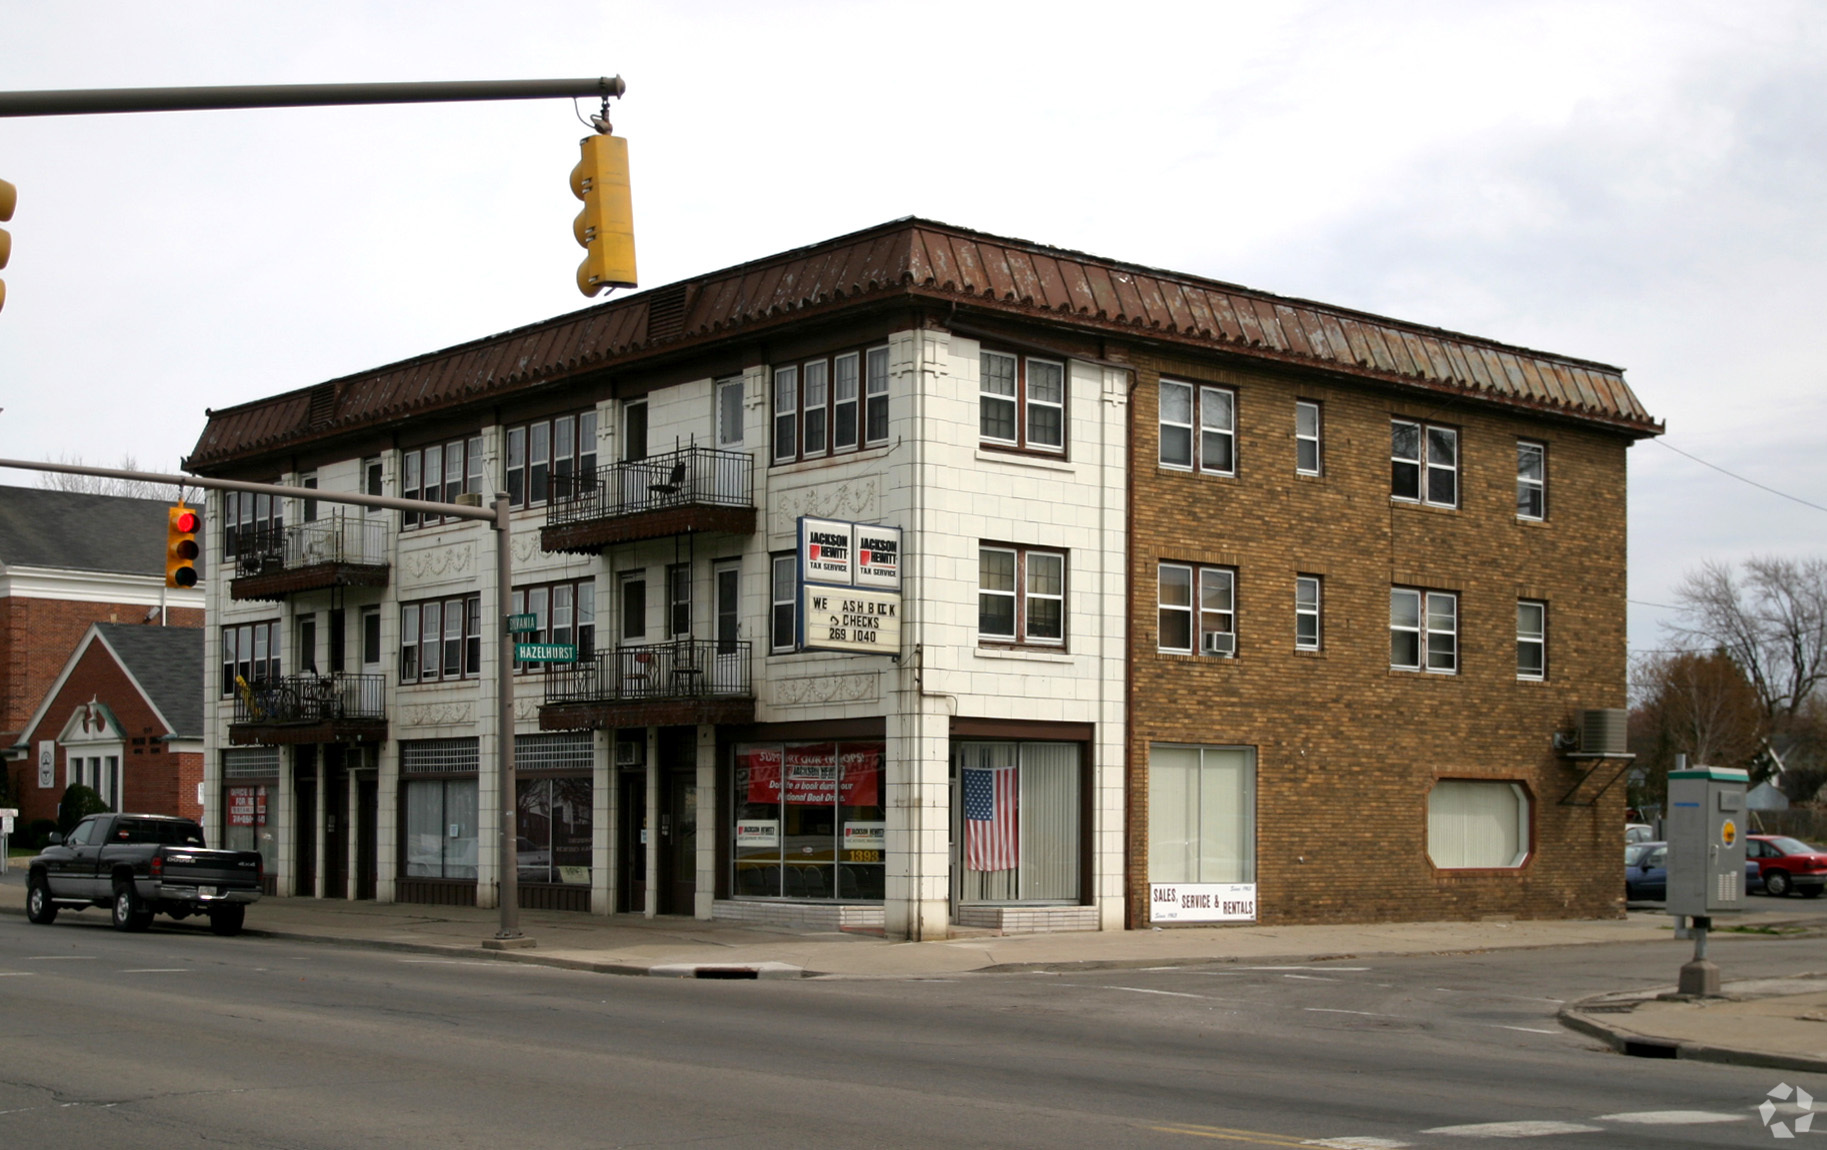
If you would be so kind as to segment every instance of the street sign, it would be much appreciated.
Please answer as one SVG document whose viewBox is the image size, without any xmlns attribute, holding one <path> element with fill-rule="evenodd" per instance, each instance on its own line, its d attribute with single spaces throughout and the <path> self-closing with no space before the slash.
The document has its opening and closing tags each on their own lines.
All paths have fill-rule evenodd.
<svg viewBox="0 0 1827 1150">
<path fill-rule="evenodd" d="M 810 650 L 831 650 L 873 654 L 898 654 L 900 650 L 900 594 L 893 592 L 876 592 L 805 584 L 802 590 L 803 648 Z"/>
<path fill-rule="evenodd" d="M 515 643 L 515 659 L 520 662 L 573 663 L 577 661 L 577 648 L 575 644 Z"/>
<path fill-rule="evenodd" d="M 539 630 L 537 615 L 532 613 L 510 614 L 507 618 L 507 632 L 512 633 L 525 633 Z"/>
</svg>

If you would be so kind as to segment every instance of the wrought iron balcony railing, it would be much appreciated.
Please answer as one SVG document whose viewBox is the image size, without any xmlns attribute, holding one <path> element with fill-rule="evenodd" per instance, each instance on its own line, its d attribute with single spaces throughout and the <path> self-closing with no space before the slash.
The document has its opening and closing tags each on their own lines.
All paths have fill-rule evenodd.
<svg viewBox="0 0 1827 1150">
<path fill-rule="evenodd" d="M 751 644 L 745 641 L 681 640 L 667 643 L 618 647 L 576 664 L 551 666 L 545 674 L 545 705 L 636 702 L 752 697 Z"/>
<path fill-rule="evenodd" d="M 690 507 L 753 508 L 753 457 L 744 453 L 689 446 L 641 459 L 610 464 L 581 475 L 552 475 L 552 494 L 548 504 L 547 527 L 553 527 Z"/>
<path fill-rule="evenodd" d="M 389 561 L 389 523 L 384 517 L 335 513 L 328 518 L 275 528 L 265 526 L 242 528 L 236 535 L 237 576 L 246 577 L 325 565 L 384 567 Z"/>
<path fill-rule="evenodd" d="M 386 721 L 384 675 L 336 673 L 321 675 L 308 673 L 252 682 L 236 680 L 232 723 L 239 725 L 290 725 L 347 722 Z"/>
</svg>

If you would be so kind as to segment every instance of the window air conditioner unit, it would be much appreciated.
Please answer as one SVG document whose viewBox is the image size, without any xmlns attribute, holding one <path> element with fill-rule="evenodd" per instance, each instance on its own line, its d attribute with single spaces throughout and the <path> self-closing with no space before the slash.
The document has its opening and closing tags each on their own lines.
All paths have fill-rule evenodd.
<svg viewBox="0 0 1827 1150">
<path fill-rule="evenodd" d="M 1234 636 L 1226 633 L 1207 633 L 1202 636 L 1202 650 L 1204 654 L 1224 656 L 1228 657 L 1234 654 Z"/>
<path fill-rule="evenodd" d="M 615 758 L 617 767 L 638 767 L 644 764 L 644 745 L 638 742 L 618 741 L 615 745 Z"/>
</svg>

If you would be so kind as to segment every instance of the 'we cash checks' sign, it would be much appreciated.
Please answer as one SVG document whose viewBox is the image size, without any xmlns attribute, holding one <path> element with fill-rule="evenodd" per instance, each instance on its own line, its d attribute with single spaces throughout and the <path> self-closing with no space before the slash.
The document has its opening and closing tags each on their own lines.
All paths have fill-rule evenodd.
<svg viewBox="0 0 1827 1150">
<path fill-rule="evenodd" d="M 800 646 L 804 649 L 897 655 L 900 648 L 901 533 L 899 528 L 803 517 L 799 519 Z"/>
</svg>

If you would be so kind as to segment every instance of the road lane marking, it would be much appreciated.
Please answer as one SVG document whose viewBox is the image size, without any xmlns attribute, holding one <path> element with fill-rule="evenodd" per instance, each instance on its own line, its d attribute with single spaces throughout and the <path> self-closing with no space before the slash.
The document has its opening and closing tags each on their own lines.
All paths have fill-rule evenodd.
<svg viewBox="0 0 1827 1150">
<path fill-rule="evenodd" d="M 397 961 L 403 964 L 461 965 L 466 966 L 481 966 L 494 967 L 507 965 L 493 961 L 473 960 L 417 959 L 402 959 Z"/>
<path fill-rule="evenodd" d="M 1361 966 L 1352 967 L 1340 966 L 1282 965 L 1278 966 L 1246 966 L 1234 968 L 1239 970 L 1256 971 L 1315 971 L 1338 972 L 1366 972 L 1373 968 Z"/>
<path fill-rule="evenodd" d="M 1311 1140 L 1308 1145 L 1323 1147 L 1333 1150 L 1404 1150 L 1412 1144 L 1395 1140 L 1373 1137 L 1343 1137 L 1337 1138 Z"/>
<path fill-rule="evenodd" d="M 1286 973 L 1282 976 L 1286 979 L 1334 982 L 1340 981 L 1339 979 L 1307 974 Z"/>
<path fill-rule="evenodd" d="M 28 956 L 21 961 L 46 961 L 69 960 L 93 960 L 98 956 L 88 955 L 46 955 L 42 956 Z"/>
<path fill-rule="evenodd" d="M 1688 1110 L 1654 1111 L 1617 1113 L 1598 1116 L 1594 1120 L 1649 1125 L 1686 1125 L 1731 1122 L 1749 1119 L 1747 1115 Z"/>
<path fill-rule="evenodd" d="M 36 972 L 0 972 L 0 977 L 17 977 L 32 976 Z"/>
<path fill-rule="evenodd" d="M 1426 1134 L 1497 1138 L 1523 1138 L 1591 1132 L 1602 1132 L 1603 1128 L 1584 1124 L 1545 1120 L 1526 1120 L 1437 1127 L 1421 1131 Z"/>
<path fill-rule="evenodd" d="M 124 974 L 153 973 L 188 973 L 192 971 L 188 968 L 138 968 L 122 970 L 118 973 Z"/>
<path fill-rule="evenodd" d="M 1401 1016 L 1372 1012 L 1335 1008 L 1304 1007 L 1304 1010 L 1310 1012 L 1337 1013 L 1370 1017 L 1397 1018 Z"/>
<path fill-rule="evenodd" d="M 1556 1035 L 1563 1032 L 1557 1030 L 1498 1024 L 1486 1024 L 1496 1028 L 1545 1035 Z"/>
<path fill-rule="evenodd" d="M 1147 1128 L 1160 1132 L 1212 1139 L 1235 1141 L 1264 1145 L 1300 1148 L 1308 1147 L 1311 1143 L 1288 1136 L 1272 1133 L 1184 1124 L 1153 1126 Z"/>
<path fill-rule="evenodd" d="M 1202 995 L 1153 989 L 1118 986 L 1107 986 L 1103 989 L 1126 991 L 1136 993 L 1198 999 L 1204 999 L 1207 997 Z"/>
</svg>

